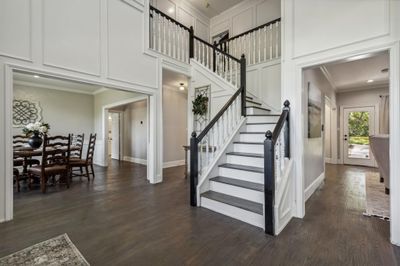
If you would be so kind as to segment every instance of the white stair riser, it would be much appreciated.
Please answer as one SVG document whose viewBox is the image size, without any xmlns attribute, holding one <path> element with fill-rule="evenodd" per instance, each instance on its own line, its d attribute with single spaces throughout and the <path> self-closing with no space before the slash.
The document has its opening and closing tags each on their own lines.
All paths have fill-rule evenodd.
<svg viewBox="0 0 400 266">
<path fill-rule="evenodd" d="M 247 142 L 262 142 L 266 139 L 265 134 L 240 134 L 240 141 Z"/>
<path fill-rule="evenodd" d="M 261 228 L 264 228 L 264 225 L 265 221 L 263 216 L 249 211 L 226 204 L 216 201 L 207 198 L 201 197 L 201 206 L 221 214 L 234 218 Z"/>
<path fill-rule="evenodd" d="M 253 125 L 246 125 L 246 131 L 249 132 L 264 132 L 269 131 L 267 130 L 273 131 L 275 127 L 275 124 L 257 124 Z"/>
<path fill-rule="evenodd" d="M 239 144 L 235 143 L 234 146 L 234 151 L 237 152 L 255 153 L 263 154 L 264 152 L 264 147 L 263 145 L 259 145 L 243 144 Z"/>
<path fill-rule="evenodd" d="M 264 174 L 250 171 L 245 171 L 236 169 L 221 167 L 219 167 L 219 175 L 222 176 L 252 182 L 264 184 Z"/>
<path fill-rule="evenodd" d="M 264 204 L 264 193 L 259 191 L 253 190 L 248 189 L 223 183 L 211 181 L 210 184 L 210 190 L 228 195 L 248 200 L 259 203 Z"/>
<path fill-rule="evenodd" d="M 251 157 L 232 155 L 227 155 L 227 163 L 234 164 L 244 165 L 258 167 L 264 168 L 264 158 Z"/>
<path fill-rule="evenodd" d="M 256 114 L 268 114 L 271 112 L 269 111 L 268 111 L 256 108 L 253 108 L 249 107 L 251 108 L 246 108 L 246 114 L 251 114 L 249 115 Z"/>
<path fill-rule="evenodd" d="M 271 123 L 269 122 L 277 123 L 278 119 L 279 121 L 279 116 L 247 116 L 247 123 Z"/>
</svg>

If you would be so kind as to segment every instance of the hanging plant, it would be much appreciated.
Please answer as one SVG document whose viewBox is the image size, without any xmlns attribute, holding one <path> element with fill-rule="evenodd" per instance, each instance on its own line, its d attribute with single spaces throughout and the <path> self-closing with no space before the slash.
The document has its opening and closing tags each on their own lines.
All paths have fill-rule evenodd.
<svg viewBox="0 0 400 266">
<path fill-rule="evenodd" d="M 195 114 L 193 115 L 198 115 L 202 116 L 206 115 L 208 107 L 208 97 L 200 94 L 194 99 L 196 100 L 192 101 L 193 107 L 192 112 Z"/>
</svg>

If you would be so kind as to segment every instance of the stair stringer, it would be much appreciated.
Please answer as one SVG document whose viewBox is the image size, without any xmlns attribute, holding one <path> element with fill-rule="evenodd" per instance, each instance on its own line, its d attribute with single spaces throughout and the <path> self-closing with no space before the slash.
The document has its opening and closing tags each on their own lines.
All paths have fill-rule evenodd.
<svg viewBox="0 0 400 266">
<path fill-rule="evenodd" d="M 210 190 L 210 183 L 209 179 L 213 177 L 213 176 L 217 176 L 219 170 L 217 166 L 227 161 L 227 157 L 226 153 L 233 151 L 233 142 L 240 140 L 240 131 L 246 127 L 247 118 L 242 116 L 241 120 L 231 135 L 216 155 L 213 162 L 210 165 L 208 169 L 204 174 L 199 177 L 199 181 L 197 187 L 197 205 L 201 207 L 201 202 L 200 195 L 206 191 Z"/>
<path fill-rule="evenodd" d="M 279 180 L 276 180 L 275 196 L 274 213 L 275 235 L 278 235 L 285 227 L 289 222 L 293 216 L 293 210 L 294 206 L 293 202 L 294 198 L 294 164 L 293 159 L 285 158 L 285 172 Z"/>
</svg>

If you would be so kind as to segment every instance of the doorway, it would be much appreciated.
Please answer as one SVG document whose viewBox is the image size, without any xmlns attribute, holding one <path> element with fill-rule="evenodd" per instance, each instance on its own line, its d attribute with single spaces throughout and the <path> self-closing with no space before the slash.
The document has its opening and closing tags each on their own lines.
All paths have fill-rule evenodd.
<svg viewBox="0 0 400 266">
<path fill-rule="evenodd" d="M 344 164 L 366 166 L 372 167 L 377 166 L 370 148 L 369 137 L 375 135 L 375 106 L 367 106 L 365 107 L 355 107 L 343 108 L 343 119 L 342 117 L 343 125 L 343 160 Z"/>
<path fill-rule="evenodd" d="M 108 145 L 109 159 L 114 159 L 120 161 L 121 159 L 121 138 L 122 140 L 121 133 L 121 116 L 122 114 L 118 112 L 109 112 L 109 124 L 108 141 Z"/>
</svg>

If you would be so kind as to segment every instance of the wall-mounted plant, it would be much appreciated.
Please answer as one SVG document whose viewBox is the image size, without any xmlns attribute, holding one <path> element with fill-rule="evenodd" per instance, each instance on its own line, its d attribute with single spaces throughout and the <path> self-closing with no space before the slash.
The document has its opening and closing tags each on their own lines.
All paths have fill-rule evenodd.
<svg viewBox="0 0 400 266">
<path fill-rule="evenodd" d="M 193 115 L 198 115 L 203 116 L 207 114 L 208 104 L 208 97 L 201 94 L 199 94 L 199 96 L 198 94 L 193 102 L 192 100 L 193 107 L 192 112 L 195 114 Z"/>
</svg>

